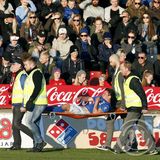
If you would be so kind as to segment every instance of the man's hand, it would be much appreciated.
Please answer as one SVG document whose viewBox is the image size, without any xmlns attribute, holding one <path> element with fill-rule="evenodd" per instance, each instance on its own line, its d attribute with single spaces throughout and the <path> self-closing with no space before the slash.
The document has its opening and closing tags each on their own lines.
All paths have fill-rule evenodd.
<svg viewBox="0 0 160 160">
<path fill-rule="evenodd" d="M 26 112 L 26 108 L 22 107 L 20 109 L 21 112 Z"/>
<path fill-rule="evenodd" d="M 144 109 L 142 111 L 143 115 L 144 114 L 148 113 L 148 110 Z"/>
</svg>

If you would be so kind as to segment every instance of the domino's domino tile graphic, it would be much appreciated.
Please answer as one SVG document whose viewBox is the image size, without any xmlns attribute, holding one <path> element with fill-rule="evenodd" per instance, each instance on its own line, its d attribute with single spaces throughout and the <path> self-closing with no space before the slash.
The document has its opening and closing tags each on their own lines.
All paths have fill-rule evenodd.
<svg viewBox="0 0 160 160">
<path fill-rule="evenodd" d="M 49 131 L 50 136 L 56 141 L 60 144 L 62 145 L 66 145 L 76 136 L 78 132 L 70 125 L 67 122 L 62 119 L 61 119 L 56 123 L 55 123 Z"/>
</svg>

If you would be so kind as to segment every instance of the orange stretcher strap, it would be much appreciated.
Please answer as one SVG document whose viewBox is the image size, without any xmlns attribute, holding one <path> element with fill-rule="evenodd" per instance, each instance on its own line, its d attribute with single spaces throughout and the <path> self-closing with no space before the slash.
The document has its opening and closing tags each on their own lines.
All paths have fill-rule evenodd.
<svg viewBox="0 0 160 160">
<path fill-rule="evenodd" d="M 101 113 L 97 113 L 83 114 L 76 114 L 72 113 L 58 112 L 54 112 L 55 115 L 60 115 L 65 116 L 76 119 L 81 119 L 91 117 L 105 116 L 113 114 L 117 115 L 118 114 L 125 114 L 128 112 L 124 111 L 117 109 L 117 110 L 113 112 Z"/>
</svg>

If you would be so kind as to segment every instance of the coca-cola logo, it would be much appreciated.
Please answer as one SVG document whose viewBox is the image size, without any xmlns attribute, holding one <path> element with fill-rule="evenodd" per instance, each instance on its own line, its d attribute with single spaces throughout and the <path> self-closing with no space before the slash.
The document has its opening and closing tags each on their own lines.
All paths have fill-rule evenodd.
<svg viewBox="0 0 160 160">
<path fill-rule="evenodd" d="M 148 88 L 150 89 L 146 89 L 145 92 L 147 96 L 147 101 L 149 105 L 149 107 L 156 106 L 156 107 L 160 107 L 160 92 L 157 92 L 153 89 L 155 88 Z"/>
<path fill-rule="evenodd" d="M 0 89 L 0 105 L 6 105 L 7 101 L 7 95 L 3 93 L 6 92 L 7 92 L 9 88 L 8 86 L 1 86 Z"/>
<path fill-rule="evenodd" d="M 78 89 L 75 88 L 77 87 L 73 87 L 71 92 L 70 89 L 65 89 L 65 86 L 62 91 L 60 88 L 61 87 L 52 87 L 48 89 L 47 94 L 48 99 L 49 103 L 48 105 L 54 105 L 63 104 L 67 102 L 70 103 L 74 103 L 72 102 L 76 101 L 77 97 L 81 95 L 87 95 L 91 96 L 91 97 L 100 95 L 104 90 L 104 88 L 99 88 L 85 87 Z"/>
</svg>

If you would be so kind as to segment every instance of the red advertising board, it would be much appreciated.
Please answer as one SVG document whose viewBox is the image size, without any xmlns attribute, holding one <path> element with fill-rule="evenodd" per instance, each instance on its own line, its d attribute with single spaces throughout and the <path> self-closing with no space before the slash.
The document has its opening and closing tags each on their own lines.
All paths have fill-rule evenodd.
<svg viewBox="0 0 160 160">
<path fill-rule="evenodd" d="M 66 102 L 71 103 L 80 95 L 84 95 L 95 96 L 100 95 L 104 90 L 105 89 L 101 87 L 91 86 L 72 86 L 68 85 L 58 86 L 48 85 L 47 87 L 48 105 L 49 106 L 58 105 L 62 104 Z M 154 87 L 150 88 L 144 88 L 145 92 L 147 96 L 148 106 L 149 109 L 158 110 L 160 110 L 160 88 L 158 87 Z M 10 101 L 11 97 L 11 93 L 9 93 L 9 85 L 0 85 L 0 108 L 10 108 L 11 106 Z"/>
</svg>

